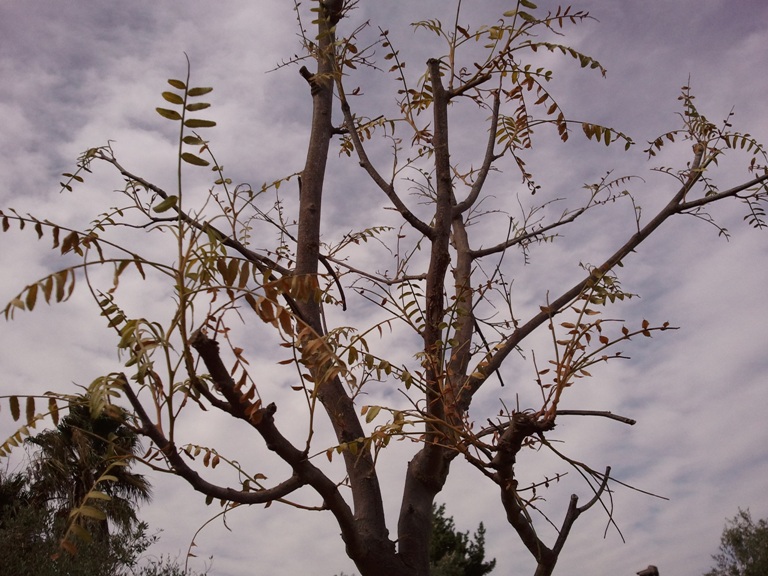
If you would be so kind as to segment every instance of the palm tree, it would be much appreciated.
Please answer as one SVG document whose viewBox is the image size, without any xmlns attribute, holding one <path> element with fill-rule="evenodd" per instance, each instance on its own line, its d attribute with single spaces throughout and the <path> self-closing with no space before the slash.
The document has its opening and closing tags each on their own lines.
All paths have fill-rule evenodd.
<svg viewBox="0 0 768 576">
<path fill-rule="evenodd" d="M 94 500 L 88 504 L 98 507 L 106 516 L 106 520 L 96 521 L 95 533 L 107 538 L 110 522 L 121 531 L 128 531 L 137 524 L 136 507 L 151 498 L 151 485 L 143 475 L 131 472 L 131 465 L 141 447 L 137 434 L 121 420 L 104 414 L 92 419 L 87 397 L 70 402 L 68 415 L 63 418 L 55 429 L 44 431 L 26 441 L 37 448 L 30 466 L 33 496 L 45 502 L 58 518 L 66 520 L 71 512 L 85 503 L 90 492 L 95 489 L 109 496 L 109 500 Z M 105 472 L 114 477 L 116 481 L 98 481 Z"/>
<path fill-rule="evenodd" d="M 60 533 L 52 516 L 57 512 L 50 506 L 45 506 L 33 496 L 29 474 L 30 466 L 22 472 L 9 474 L 0 468 L 0 573 L 4 575 L 21 576 L 90 576 L 99 575 L 122 576 L 205 576 L 205 573 L 188 572 L 174 560 L 166 556 L 145 558 L 142 554 L 159 538 L 149 534 L 147 525 L 139 521 L 133 528 L 109 535 L 106 539 L 96 538 L 78 547 L 77 554 L 60 554 Z"/>
</svg>

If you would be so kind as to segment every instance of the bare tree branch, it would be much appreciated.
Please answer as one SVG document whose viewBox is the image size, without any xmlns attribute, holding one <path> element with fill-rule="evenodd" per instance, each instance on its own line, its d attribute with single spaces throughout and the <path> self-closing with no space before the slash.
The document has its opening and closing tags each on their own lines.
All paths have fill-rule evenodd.
<svg viewBox="0 0 768 576">
<path fill-rule="evenodd" d="M 471 188 L 470 193 L 465 200 L 455 205 L 453 210 L 454 215 L 461 214 L 471 208 L 475 203 L 485 183 L 487 175 L 495 160 L 499 158 L 494 152 L 497 134 L 500 105 L 500 90 L 495 90 L 493 97 L 493 102 L 491 112 L 491 122 L 489 130 L 489 136 L 482 164 L 476 179 Z"/>
<path fill-rule="evenodd" d="M 342 88 L 339 83 L 339 91 L 341 102 L 341 108 L 344 118 L 345 126 L 352 141 L 359 160 L 360 165 L 377 185 L 386 195 L 405 220 L 415 229 L 428 238 L 432 238 L 433 232 L 430 226 L 422 221 L 414 214 L 408 208 L 398 195 L 392 184 L 387 182 L 377 171 L 368 157 L 364 147 L 357 133 L 354 119 Z"/>
<path fill-rule="evenodd" d="M 253 491 L 237 490 L 216 485 L 205 480 L 194 470 L 187 463 L 180 454 L 175 445 L 166 438 L 159 428 L 149 417 L 139 399 L 133 391 L 127 380 L 125 376 L 122 389 L 126 397 L 138 416 L 142 424 L 137 432 L 150 438 L 170 464 L 172 470 L 187 481 L 195 490 L 213 498 L 245 504 L 261 504 L 271 502 L 285 497 L 307 483 L 295 473 L 288 479 L 272 488 Z M 264 409 L 264 417 L 261 422 L 270 422 L 275 409 L 273 404 Z"/>
<path fill-rule="evenodd" d="M 695 200 L 691 200 L 680 203 L 678 211 L 682 213 L 691 209 L 696 208 L 730 197 L 737 196 L 740 192 L 764 183 L 768 181 L 768 173 L 742 184 L 721 192 L 704 196 Z"/>
<path fill-rule="evenodd" d="M 500 367 L 507 355 L 515 349 L 521 341 L 536 329 L 547 322 L 577 298 L 593 279 L 595 273 L 604 274 L 611 270 L 627 256 L 631 253 L 671 216 L 680 212 L 680 206 L 687 194 L 702 175 L 698 168 L 701 161 L 701 152 L 698 148 L 687 180 L 665 207 L 612 255 L 589 275 L 546 306 L 542 306 L 541 312 L 516 329 L 498 345 L 496 349 L 477 370 L 483 377 L 471 376 L 461 394 L 461 406 L 466 409 L 471 401 L 472 396 L 487 378 Z"/>
</svg>

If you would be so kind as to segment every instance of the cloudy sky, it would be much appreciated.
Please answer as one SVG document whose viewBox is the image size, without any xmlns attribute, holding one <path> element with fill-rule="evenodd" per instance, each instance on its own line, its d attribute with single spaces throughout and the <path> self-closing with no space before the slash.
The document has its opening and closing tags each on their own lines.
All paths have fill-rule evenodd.
<svg viewBox="0 0 768 576">
<path fill-rule="evenodd" d="M 768 517 L 768 418 L 768 299 L 768 234 L 745 226 L 743 205 L 727 201 L 710 212 L 732 234 L 728 242 L 703 221 L 677 217 L 626 261 L 620 277 L 625 288 L 642 296 L 611 312 L 610 317 L 671 323 L 681 329 L 621 348 L 633 359 L 608 365 L 571 392 L 564 407 L 610 410 L 638 420 L 634 428 L 607 421 L 561 420 L 552 439 L 567 440 L 568 453 L 598 469 L 610 464 L 618 479 L 664 499 L 621 488 L 613 495 L 614 517 L 626 541 L 606 525 L 606 515 L 595 508 L 579 520 L 560 560 L 559 573 L 629 575 L 652 563 L 664 574 L 698 576 L 708 568 L 726 518 L 749 506 L 755 518 Z M 111 140 L 121 163 L 166 189 L 174 183 L 174 125 L 155 114 L 166 79 L 185 75 L 185 52 L 192 63 L 193 84 L 214 86 L 209 115 L 219 126 L 209 133 L 216 154 L 234 182 L 249 182 L 254 188 L 302 169 L 311 99 L 295 65 L 273 70 L 300 50 L 292 2 L 269 0 L 123 2 L 3 0 L 0 5 L 0 205 L 80 228 L 118 201 L 119 175 L 101 168 L 73 193 L 59 194 L 60 173 L 72 170 L 78 153 Z M 659 166 L 685 167 L 691 145 L 676 146 L 650 163 L 641 151 L 645 142 L 679 125 L 679 91 L 690 80 L 700 110 L 716 122 L 733 110 L 733 127 L 768 142 L 767 5 L 760 0 L 649 0 L 644 2 L 585 0 L 574 4 L 597 18 L 569 28 L 563 41 L 596 58 L 609 70 L 605 79 L 565 58 L 544 58 L 556 74 L 552 89 L 569 117 L 615 126 L 640 143 L 630 152 L 581 141 L 578 134 L 564 145 L 543 133 L 526 159 L 544 185 L 540 197 L 572 199 L 607 172 L 641 176 L 632 187 L 646 218 L 675 191 L 674 180 L 649 169 Z M 72 301 L 0 323 L 0 395 L 67 389 L 119 368 L 112 342 L 82 281 Z M 208 525 L 196 539 L 198 558 L 213 556 L 211 574 L 223 576 L 311 574 L 321 576 L 353 571 L 330 517 L 277 506 L 239 510 Z M 633 227 L 631 208 L 625 204 L 594 213 L 557 242 L 533 249 L 530 265 L 519 262 L 514 293 L 522 317 L 580 277 L 579 262 L 598 263 Z M 473 530 L 481 520 L 488 528 L 487 553 L 498 560 L 496 574 L 531 575 L 533 563 L 505 522 L 494 486 L 479 481 L 476 471 L 458 462 L 440 499 L 461 529 Z M 423 72 L 425 59 L 445 53 L 434 34 L 413 32 L 408 23 L 428 17 L 453 22 L 456 3 L 445 0 L 360 2 L 341 32 L 370 20 L 366 38 L 375 41 L 377 26 L 390 31 L 414 81 Z M 153 475 L 157 496 L 141 515 L 164 534 L 156 553 L 184 554 L 197 529 L 218 512 L 180 481 Z M 331 157 L 333 193 L 326 211 L 326 237 L 339 239 L 346 230 L 391 221 L 375 188 L 364 181 L 355 161 Z M 0 236 L 0 301 L 3 305 L 23 287 L 63 264 L 30 230 Z M 529 349 L 547 353 L 544 335 L 525 344 L 528 361 L 516 360 L 505 372 L 507 387 L 486 390 L 474 407 L 493 414 L 502 399 L 508 406 L 535 397 Z M 392 78 L 363 70 L 347 84 L 364 86 L 356 105 L 370 116 L 392 109 L 397 85 Z M 187 423 L 191 442 L 246 451 L 252 441 L 216 419 Z M 143 316 L 160 318 L 170 305 L 159 287 L 133 283 L 120 292 L 126 307 Z M 408 446 L 398 444 L 381 462 L 393 532 Z M 275 372 L 274 359 L 263 356 L 246 329 L 242 336 L 264 374 L 282 381 L 283 389 L 269 390 L 267 399 L 290 405 L 289 380 Z M 588 487 L 570 478 L 548 491 L 544 506 L 558 524 L 571 491 L 589 498 Z M 464 0 L 465 23 L 491 23 L 514 2 Z M 746 180 L 747 156 L 733 156 L 712 175 L 722 189 Z M 529 480 L 567 470 L 564 464 L 541 454 L 522 454 Z M 526 206 L 532 203 L 511 166 L 492 183 L 499 195 L 512 189 Z M 452 156 L 467 166 L 481 155 L 470 137 L 458 140 Z M 0 434 L 15 430 L 5 403 L 0 408 Z M 205 192 L 199 171 L 188 180 L 192 194 Z M 459 134 L 468 117 L 451 116 Z M 375 257 L 357 253 L 360 264 Z"/>
</svg>

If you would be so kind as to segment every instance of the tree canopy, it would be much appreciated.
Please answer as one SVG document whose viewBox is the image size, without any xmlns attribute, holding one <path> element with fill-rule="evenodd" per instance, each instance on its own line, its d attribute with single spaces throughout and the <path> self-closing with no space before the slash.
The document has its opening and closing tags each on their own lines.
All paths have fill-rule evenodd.
<svg viewBox="0 0 768 576">
<path fill-rule="evenodd" d="M 737 515 L 727 521 L 722 534 L 719 552 L 712 557 L 716 565 L 709 571 L 704 576 L 760 576 L 768 573 L 768 520 L 764 519 L 754 522 L 748 509 L 739 511 Z"/>
<path fill-rule="evenodd" d="M 140 504 L 149 500 L 151 495 L 151 485 L 143 475 L 130 471 L 141 448 L 139 438 L 132 428 L 124 424 L 119 412 L 103 412 L 92 418 L 87 397 L 70 400 L 68 414 L 62 418 L 55 429 L 45 431 L 27 439 L 27 443 L 36 448 L 30 468 L 31 490 L 35 500 L 46 503 L 56 518 L 68 518 L 79 510 L 84 513 L 83 519 L 97 523 L 99 533 L 105 536 L 109 534 L 109 522 L 126 532 L 133 529 L 138 522 L 136 510 Z M 77 528 L 77 519 L 72 525 Z"/>
<path fill-rule="evenodd" d="M 168 557 L 146 558 L 144 554 L 159 538 L 149 532 L 148 524 L 137 519 L 137 504 L 150 498 L 149 485 L 143 476 L 129 471 L 139 443 L 136 435 L 118 420 L 103 413 L 92 420 L 83 401 L 72 398 L 70 411 L 56 427 L 26 439 L 32 458 L 24 471 L 8 474 L 0 471 L 0 562 L 4 574 L 15 576 L 82 576 L 100 574 L 119 576 L 185 576 L 188 572 Z"/>
<path fill-rule="evenodd" d="M 257 187 L 234 182 L 217 155 L 208 83 L 197 81 L 192 67 L 169 81 L 156 112 L 176 129 L 175 183 L 163 186 L 121 160 L 119 147 L 110 142 L 87 148 L 61 182 L 62 190 L 76 194 L 106 167 L 120 184 L 118 204 L 75 227 L 57 223 L 52 215 L 26 215 L 8 208 L 0 212 L 1 229 L 46 237 L 67 260 L 64 266 L 23 287 L 4 309 L 6 318 L 69 298 L 81 278 L 114 340 L 119 363 L 88 385 L 89 414 L 122 413 L 125 424 L 152 444 L 140 459 L 153 468 L 171 472 L 227 512 L 249 505 L 283 504 L 332 515 L 348 553 L 362 575 L 427 576 L 433 506 L 458 458 L 473 467 L 479 481 L 494 489 L 509 526 L 535 562 L 535 576 L 551 575 L 574 525 L 583 514 L 603 509 L 611 526 L 615 480 L 608 465 L 583 462 L 554 440 L 554 428 L 566 418 L 603 418 L 616 425 L 634 425 L 633 418 L 598 407 L 575 407 L 567 402 L 601 367 L 626 358 L 625 345 L 676 328 L 664 319 L 623 321 L 608 311 L 636 296 L 622 285 L 621 269 L 643 242 L 683 216 L 697 218 L 728 234 L 712 213 L 720 203 L 737 202 L 748 225 L 764 228 L 768 156 L 757 138 L 733 128 L 730 117 L 714 122 L 699 108 L 689 85 L 681 88 L 679 124 L 646 142 L 645 155 L 658 160 L 671 148 L 685 155 L 655 169 L 669 178 L 648 210 L 634 177 L 606 174 L 560 202 L 559 191 L 546 189 L 527 163 L 540 137 L 566 142 L 581 136 L 602 146 L 633 149 L 634 139 L 617 128 L 573 118 L 562 108 L 547 61 L 560 56 L 598 77 L 606 72 L 600 61 L 568 45 L 561 35 L 591 16 L 573 8 L 541 9 L 528 0 L 518 0 L 489 25 L 465 25 L 466 4 L 457 3 L 455 21 L 423 20 L 413 25 L 419 33 L 440 38 L 443 47 L 414 72 L 388 31 L 364 24 L 346 27 L 357 3 L 330 0 L 297 6 L 301 52 L 280 66 L 299 68 L 312 114 L 304 166 Z M 514 288 L 537 246 L 557 242 L 564 231 L 585 224 L 587 239 L 597 216 L 620 203 L 630 215 L 616 243 L 579 262 L 579 276 L 540 291 L 532 302 L 520 302 Z M 6 454 L 40 420 L 55 413 L 68 394 L 57 390 L 40 397 L 12 394 L 7 401 L 12 417 L 23 424 L 0 448 Z M 560 511 L 547 509 L 542 493 L 556 488 L 563 473 L 530 479 L 527 461 L 545 451 L 585 481 Z M 325 230 L 324 208 L 361 188 L 377 195 L 380 213 L 364 211 L 354 230 Z M 392 487 L 381 483 L 382 465 L 393 451 L 393 439 L 408 445 L 395 521 L 390 520 Z M 396 84 L 391 105 L 371 110 L 366 103 L 366 75 L 358 71 L 387 73 Z M 195 434 L 199 422 L 207 419 L 232 423 L 230 441 L 215 446 Z M 327 170 L 330 155 L 348 156 L 358 172 L 341 179 Z M 722 184 L 716 174 L 728 158 L 741 162 L 740 177 Z M 535 394 L 519 393 L 523 385 L 508 365 L 524 360 Z M 138 303 L 125 295 L 150 293 Z M 553 535 L 541 528 L 548 521 L 557 528 Z"/>
<path fill-rule="evenodd" d="M 445 517 L 445 505 L 433 505 L 432 530 L 430 544 L 430 576 L 484 576 L 493 570 L 496 563 L 495 558 L 485 563 L 485 529 L 482 521 L 470 541 L 468 532 L 461 532 L 456 529 L 453 517 Z"/>
</svg>

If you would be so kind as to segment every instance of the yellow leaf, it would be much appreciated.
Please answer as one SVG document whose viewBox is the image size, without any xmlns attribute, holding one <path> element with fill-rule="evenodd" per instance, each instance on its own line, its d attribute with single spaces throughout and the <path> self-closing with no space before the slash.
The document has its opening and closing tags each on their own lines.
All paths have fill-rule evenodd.
<svg viewBox="0 0 768 576">
<path fill-rule="evenodd" d="M 106 514 L 102 511 L 92 506 L 84 505 L 75 511 L 84 516 L 96 519 L 97 520 L 106 520 Z"/>
<path fill-rule="evenodd" d="M 108 501 L 112 499 L 111 497 L 103 492 L 95 490 L 93 490 L 88 493 L 87 498 Z"/>
<path fill-rule="evenodd" d="M 77 524 L 72 524 L 69 528 L 70 531 L 83 541 L 90 542 L 92 538 L 91 534 L 81 526 Z M 62 547 L 64 544 L 62 541 Z"/>
<path fill-rule="evenodd" d="M 366 418 L 365 419 L 367 423 L 369 423 L 376 418 L 376 417 L 379 413 L 381 409 L 381 406 L 370 406 L 369 409 L 366 414 Z"/>
<path fill-rule="evenodd" d="M 54 425 L 58 425 L 59 419 L 59 412 L 57 403 L 55 398 L 49 398 L 48 403 L 49 411 L 51 415 Z"/>
</svg>

